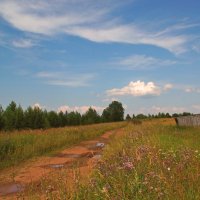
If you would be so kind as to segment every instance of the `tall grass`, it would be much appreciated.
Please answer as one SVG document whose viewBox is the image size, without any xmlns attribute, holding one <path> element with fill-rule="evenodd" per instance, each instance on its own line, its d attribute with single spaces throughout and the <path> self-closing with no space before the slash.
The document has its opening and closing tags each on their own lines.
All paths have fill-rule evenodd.
<svg viewBox="0 0 200 200">
<path fill-rule="evenodd" d="M 125 121 L 120 123 L 112 123 L 91 125 L 74 127 L 59 128 L 55 129 L 43 130 L 11 132 L 12 133 L 4 133 L 0 134 L 0 169 L 14 165 L 16 165 L 21 162 L 35 156 L 39 156 L 66 147 L 68 147 L 81 141 L 93 138 L 99 136 L 107 131 L 125 126 Z"/>
<path fill-rule="evenodd" d="M 73 199 L 95 199 L 99 200 L 112 199 L 135 199 L 139 200 L 150 199 L 165 199 L 169 200 L 173 199 L 190 200 L 200 199 L 200 128 L 188 127 L 177 127 L 174 125 L 168 125 L 164 121 L 157 123 L 154 121 L 148 122 L 148 121 L 140 125 L 129 125 L 125 130 L 125 136 L 115 139 L 105 151 L 103 159 L 95 171 L 89 183 L 85 185 L 79 186 L 74 194 Z"/>
</svg>

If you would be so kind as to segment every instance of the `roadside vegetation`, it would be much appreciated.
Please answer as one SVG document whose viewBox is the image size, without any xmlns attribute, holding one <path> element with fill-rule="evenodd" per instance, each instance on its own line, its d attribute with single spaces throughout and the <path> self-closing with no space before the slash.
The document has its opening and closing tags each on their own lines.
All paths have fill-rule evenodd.
<svg viewBox="0 0 200 200">
<path fill-rule="evenodd" d="M 173 119 L 158 119 L 156 120 L 149 120 L 138 124 L 134 124 L 130 122 L 128 126 L 124 128 L 124 134 L 119 138 L 114 138 L 110 144 L 105 148 L 103 157 L 97 165 L 90 179 L 87 183 L 81 183 L 78 174 L 74 180 L 74 186 L 70 192 L 67 186 L 65 176 L 60 177 L 59 181 L 56 179 L 51 180 L 47 178 L 45 183 L 41 189 L 40 193 L 49 199 L 94 199 L 103 200 L 108 199 L 123 200 L 136 199 L 140 200 L 149 199 L 181 199 L 190 200 L 200 199 L 200 127 L 177 127 Z"/>
<path fill-rule="evenodd" d="M 42 155 L 64 148 L 69 147 L 82 141 L 94 138 L 99 136 L 105 132 L 111 130 L 119 128 L 125 126 L 127 122 L 120 122 L 116 123 L 108 123 L 92 125 L 89 125 L 74 127 L 54 128 L 46 130 L 33 130 L 15 131 L 10 133 L 4 134 L 0 134 L 0 169 L 11 166 L 15 166 L 21 162 L 25 160 L 29 159 L 33 157 Z"/>
</svg>

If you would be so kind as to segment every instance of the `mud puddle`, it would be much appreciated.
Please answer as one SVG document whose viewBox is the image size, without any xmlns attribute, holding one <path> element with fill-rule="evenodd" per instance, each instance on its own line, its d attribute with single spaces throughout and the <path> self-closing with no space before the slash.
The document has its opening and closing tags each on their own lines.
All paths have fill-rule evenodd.
<svg viewBox="0 0 200 200">
<path fill-rule="evenodd" d="M 25 189 L 24 188 L 21 184 L 17 183 L 12 183 L 8 184 L 0 186 L 0 196 L 3 196 L 12 194 L 16 193 L 21 192 Z"/>
</svg>

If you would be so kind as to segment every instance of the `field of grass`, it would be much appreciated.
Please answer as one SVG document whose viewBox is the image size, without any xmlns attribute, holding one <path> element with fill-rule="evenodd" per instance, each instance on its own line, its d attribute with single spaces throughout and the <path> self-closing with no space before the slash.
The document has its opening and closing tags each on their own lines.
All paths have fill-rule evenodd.
<svg viewBox="0 0 200 200">
<path fill-rule="evenodd" d="M 69 147 L 81 141 L 91 139 L 96 137 L 102 134 L 107 131 L 125 126 L 126 122 L 122 122 L 120 123 L 109 123 L 92 125 L 72 127 L 58 128 L 57 129 L 26 131 L 17 131 L 9 133 L 0 133 L 0 169 L 2 169 L 10 166 L 14 166 L 25 160 L 29 159 L 33 157 L 43 155 L 64 148 Z"/>
<path fill-rule="evenodd" d="M 200 128 L 196 127 L 178 127 L 174 124 L 165 120 L 144 121 L 141 125 L 134 125 L 130 123 L 124 130 L 124 135 L 113 140 L 106 148 L 102 159 L 97 166 L 88 183 L 77 182 L 77 178 L 72 194 L 67 188 L 65 178 L 61 176 L 59 181 L 55 180 L 51 181 L 51 186 L 53 190 L 48 189 L 48 182 L 43 189 L 44 195 L 50 199 L 80 199 L 103 200 L 108 199 L 119 200 L 123 199 L 126 200 L 135 199 L 139 200 L 152 199 L 165 199 L 190 200 L 200 199 Z"/>
</svg>

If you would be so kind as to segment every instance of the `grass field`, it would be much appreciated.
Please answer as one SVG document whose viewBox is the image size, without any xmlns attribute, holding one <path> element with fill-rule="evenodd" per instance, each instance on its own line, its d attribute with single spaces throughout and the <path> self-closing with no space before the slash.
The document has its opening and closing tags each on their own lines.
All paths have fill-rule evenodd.
<svg viewBox="0 0 200 200">
<path fill-rule="evenodd" d="M 10 166 L 14 166 L 25 160 L 29 159 L 36 156 L 39 156 L 59 150 L 63 148 L 69 147 L 81 141 L 91 139 L 96 137 L 102 134 L 107 131 L 125 126 L 126 122 L 122 122 L 120 123 L 110 123 L 91 125 L 85 126 L 69 127 L 53 129 L 45 130 L 23 131 L 19 131 L 8 133 L 0 133 L 0 169 L 2 169 Z"/>
<path fill-rule="evenodd" d="M 175 199 L 188 200 L 200 199 L 200 128 L 186 127 L 177 127 L 172 120 L 154 120 L 144 122 L 140 125 L 134 125 L 130 123 L 124 130 L 124 135 L 113 140 L 106 148 L 102 159 L 97 166 L 92 175 L 87 183 L 76 182 L 71 194 L 67 187 L 65 178 L 61 176 L 59 180 L 52 180 L 46 184 L 42 191 L 45 191 L 43 195 L 50 199 L 80 199 L 103 200 L 108 199 L 119 200 L 123 199 L 126 200 L 135 199 L 139 200 L 150 199 Z M 54 189 L 48 191 L 49 183 Z"/>
</svg>

